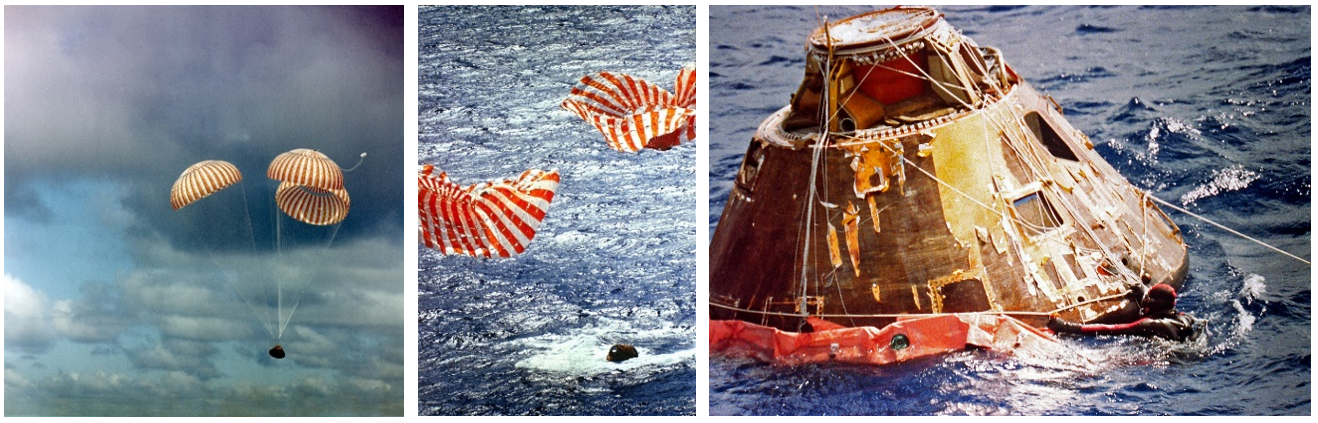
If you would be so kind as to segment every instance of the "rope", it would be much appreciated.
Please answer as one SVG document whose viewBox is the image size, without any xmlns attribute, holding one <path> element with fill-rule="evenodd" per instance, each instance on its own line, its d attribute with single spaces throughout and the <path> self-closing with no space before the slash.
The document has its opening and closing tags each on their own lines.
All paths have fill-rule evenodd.
<svg viewBox="0 0 1318 423">
<path fill-rule="evenodd" d="M 801 267 L 801 279 L 802 287 L 800 313 L 784 313 L 743 309 L 710 303 L 715 306 L 757 314 L 796 317 L 802 317 L 810 315 L 806 306 L 806 293 L 809 283 L 806 269 L 809 263 L 810 234 L 813 220 L 813 204 L 817 195 L 817 173 L 819 169 L 821 152 L 828 146 L 828 137 L 832 133 L 827 129 L 838 116 L 830 116 L 829 107 L 820 107 L 822 138 L 816 142 L 809 185 L 809 193 L 805 202 L 806 211 L 805 236 Z M 1049 174 L 1038 169 L 1043 161 L 1038 151 L 1018 146 L 1018 140 L 1011 136 L 1009 129 L 1022 130 L 1018 125 L 1009 125 L 1001 121 L 999 116 L 986 114 L 983 120 L 985 124 L 983 130 L 987 133 L 991 126 L 1007 135 L 1007 143 L 1017 154 L 1030 172 L 1037 178 Z M 934 78 L 918 66 L 914 66 L 919 75 L 877 64 L 878 66 L 930 82 L 967 110 L 979 110 L 976 105 L 963 100 L 948 88 L 953 87 L 972 92 L 983 102 L 991 96 L 977 84 L 971 83 L 967 85 L 941 81 Z M 955 193 L 998 216 L 1017 223 L 1023 227 L 1037 233 L 1041 233 L 1049 229 L 1013 217 L 998 208 L 984 203 L 944 181 L 899 154 L 901 161 Z M 823 91 L 823 99 L 828 100 L 832 67 L 834 51 L 827 21 L 823 25 L 828 51 L 828 55 L 821 70 L 824 77 Z M 1059 308 L 1051 312 L 987 312 L 991 314 L 1034 315 L 1047 315 L 1086 304 L 1115 298 L 1111 296 Z M 872 315 L 853 315 L 846 312 L 844 303 L 844 314 L 820 314 L 819 317 L 887 317 L 910 316 L 910 314 Z M 1077 215 L 1071 204 L 1063 200 L 1061 206 L 1067 209 L 1073 216 Z M 1114 257 L 1101 242 L 1097 242 L 1105 256 L 1109 258 Z M 884 36 L 888 48 L 895 48 L 897 44 L 891 39 Z M 1088 227 L 1082 228 L 1094 241 L 1098 239 Z M 855 90 L 842 99 L 843 105 L 859 90 Z M 861 75 L 860 84 L 863 84 L 870 74 Z M 879 143 L 881 147 L 896 152 L 889 146 Z M 940 49 L 933 49 L 939 56 L 944 55 Z M 1144 215 L 1145 221 L 1145 231 L 1147 231 L 1147 215 Z M 980 65 L 979 69 L 987 74 L 987 70 Z M 1141 254 L 1141 269 L 1143 266 L 1143 254 Z M 967 82 L 959 78 L 957 82 Z M 907 61 L 911 61 L 910 57 L 905 57 Z M 978 66 L 982 63 L 974 62 Z"/>
<path fill-rule="evenodd" d="M 358 163 L 350 168 L 344 169 L 340 168 L 344 172 L 349 172 L 360 166 L 364 161 L 364 158 L 368 155 L 366 154 L 368 153 L 364 152 L 360 155 L 359 161 Z"/>
<path fill-rule="evenodd" d="M 888 314 L 815 314 L 814 317 L 827 318 L 891 318 L 914 317 L 924 317 L 967 314 L 972 315 L 1011 315 L 1034 316 L 1050 316 L 1056 313 L 1094 303 L 1120 298 L 1129 294 L 1130 290 L 1124 290 L 1123 292 L 1058 308 L 1051 311 L 990 311 L 955 313 L 910 313 Z M 734 311 L 756 314 L 764 316 L 791 317 L 802 317 L 803 314 L 754 310 L 731 306 L 712 302 L 707 303 L 712 306 Z"/>
<path fill-rule="evenodd" d="M 1302 258 L 1261 241 L 1251 237 L 1199 215 L 1154 196 L 1147 196 L 1151 199 L 1158 203 L 1183 213 L 1224 230 L 1230 233 L 1263 246 L 1301 262 L 1307 265 L 1311 265 L 1311 262 Z"/>
<path fill-rule="evenodd" d="M 1143 197 L 1141 200 L 1140 208 L 1143 225 L 1141 238 L 1140 261 L 1140 276 L 1142 279 L 1145 272 L 1145 265 L 1148 252 L 1148 208 L 1150 193 L 1145 190 Z"/>
</svg>

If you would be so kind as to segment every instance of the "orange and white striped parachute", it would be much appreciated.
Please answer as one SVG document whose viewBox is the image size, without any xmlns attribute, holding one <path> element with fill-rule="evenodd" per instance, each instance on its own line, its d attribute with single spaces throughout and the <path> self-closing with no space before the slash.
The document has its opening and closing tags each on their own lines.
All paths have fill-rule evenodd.
<svg viewBox="0 0 1318 423">
<path fill-rule="evenodd" d="M 335 190 L 343 188 L 343 173 L 336 163 L 325 155 L 315 150 L 307 149 L 295 149 L 279 155 L 271 162 L 266 175 L 270 179 L 326 190 Z"/>
<path fill-rule="evenodd" d="M 304 185 L 300 185 L 284 181 L 276 188 L 275 201 L 280 210 L 296 220 L 312 225 L 323 226 L 336 224 L 346 219 L 350 206 L 350 200 L 346 189 L 337 189 L 327 190 Z"/>
<path fill-rule="evenodd" d="M 229 162 L 216 160 L 207 160 L 192 165 L 186 169 L 175 182 L 170 193 L 171 205 L 175 211 L 191 203 L 236 183 L 242 180 L 241 174 L 237 168 Z"/>
<path fill-rule="evenodd" d="M 675 90 L 671 93 L 645 80 L 628 75 L 603 72 L 583 77 L 561 106 L 574 113 L 597 128 L 605 137 L 610 147 L 620 151 L 633 152 L 646 148 L 665 150 L 695 138 L 695 115 L 696 105 L 695 68 L 694 64 L 683 68 L 676 79 Z"/>
<path fill-rule="evenodd" d="M 524 252 L 545 217 L 560 182 L 558 171 L 526 170 L 517 179 L 478 183 L 465 188 L 451 181 L 445 172 L 434 175 L 434 165 L 425 165 L 418 174 L 419 194 L 419 237 L 427 247 L 438 250 L 445 254 L 457 254 L 486 257 L 508 257 Z"/>
<path fill-rule="evenodd" d="M 283 212 L 294 219 L 307 224 L 321 226 L 333 225 L 342 222 L 347 216 L 350 206 L 349 196 L 343 184 L 343 171 L 335 162 L 325 155 L 317 151 L 309 149 L 295 149 L 278 155 L 271 163 L 267 171 L 268 178 L 280 181 L 275 197 L 276 204 Z"/>
</svg>

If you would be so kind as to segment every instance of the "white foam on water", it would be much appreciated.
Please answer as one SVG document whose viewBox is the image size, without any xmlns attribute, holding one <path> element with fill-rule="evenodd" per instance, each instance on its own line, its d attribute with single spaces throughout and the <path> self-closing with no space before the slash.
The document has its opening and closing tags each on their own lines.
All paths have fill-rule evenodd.
<svg viewBox="0 0 1318 423">
<path fill-rule="evenodd" d="M 1214 196 L 1220 193 L 1241 190 L 1246 188 L 1261 177 L 1258 173 L 1245 169 L 1243 165 L 1237 164 L 1227 168 L 1215 171 L 1211 180 L 1182 195 L 1180 201 L 1184 206 L 1194 204 L 1197 200 Z"/>
<path fill-rule="evenodd" d="M 1252 327 L 1257 318 L 1242 306 L 1242 301 L 1251 304 L 1262 296 L 1266 291 L 1266 285 L 1264 276 L 1250 273 L 1244 278 L 1241 289 L 1239 293 L 1239 299 L 1231 301 L 1233 308 L 1237 311 L 1238 319 L 1238 326 L 1236 330 L 1236 336 L 1242 338 L 1252 330 Z"/>
<path fill-rule="evenodd" d="M 1251 303 L 1263 295 L 1266 291 L 1267 287 L 1263 276 L 1251 273 L 1244 278 L 1242 287 L 1240 293 L 1240 297 Z"/>
<path fill-rule="evenodd" d="M 675 341 L 692 337 L 689 331 L 680 330 L 668 325 L 653 329 L 635 329 L 629 322 L 602 318 L 597 323 L 581 327 L 566 333 L 549 334 L 515 341 L 531 352 L 530 356 L 519 361 L 514 365 L 518 368 L 536 370 L 572 376 L 588 376 L 620 370 L 629 371 L 650 367 L 663 367 L 694 359 L 695 348 L 675 351 L 656 351 L 651 344 L 671 344 Z M 631 344 L 637 349 L 638 357 L 619 363 L 608 362 L 605 358 L 610 348 L 617 343 Z"/>
</svg>

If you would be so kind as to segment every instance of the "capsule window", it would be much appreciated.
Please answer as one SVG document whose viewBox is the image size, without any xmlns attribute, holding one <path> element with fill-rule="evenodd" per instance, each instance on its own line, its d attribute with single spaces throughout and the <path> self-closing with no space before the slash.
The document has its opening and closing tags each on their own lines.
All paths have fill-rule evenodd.
<svg viewBox="0 0 1318 423">
<path fill-rule="evenodd" d="M 758 178 L 760 168 L 765 158 L 764 153 L 761 149 L 761 143 L 757 141 L 752 141 L 749 146 L 741 167 L 738 172 L 737 177 L 735 181 L 737 186 L 743 189 L 748 193 L 754 192 L 755 185 Z"/>
<path fill-rule="evenodd" d="M 1037 191 L 1018 199 L 1013 202 L 1017 217 L 1031 227 L 1042 231 L 1060 226 L 1061 219 L 1046 198 Z"/>
<path fill-rule="evenodd" d="M 1073 161 L 1079 161 L 1075 154 L 1053 127 L 1036 112 L 1029 112 L 1024 119 L 1026 124 L 1035 136 L 1047 149 L 1051 155 L 1057 158 Z"/>
</svg>

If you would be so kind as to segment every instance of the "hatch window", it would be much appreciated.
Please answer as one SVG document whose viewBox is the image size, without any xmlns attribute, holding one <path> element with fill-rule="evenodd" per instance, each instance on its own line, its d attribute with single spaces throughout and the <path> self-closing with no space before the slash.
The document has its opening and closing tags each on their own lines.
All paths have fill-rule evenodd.
<svg viewBox="0 0 1318 423">
<path fill-rule="evenodd" d="M 1017 217 L 1033 230 L 1029 232 L 1043 232 L 1056 227 L 1060 226 L 1061 219 L 1046 198 L 1037 191 L 1018 199 L 1013 202 Z"/>
<path fill-rule="evenodd" d="M 1077 157 L 1062 138 L 1046 120 L 1042 119 L 1037 112 L 1030 112 L 1024 118 L 1027 125 L 1036 137 L 1047 149 L 1051 155 L 1057 158 L 1073 161 L 1079 161 Z"/>
<path fill-rule="evenodd" d="M 741 167 L 738 171 L 735 181 L 735 185 L 743 189 L 748 193 L 754 192 L 755 187 L 759 172 L 765 158 L 763 149 L 761 150 L 761 143 L 757 141 L 752 141 L 749 146 Z"/>
</svg>

